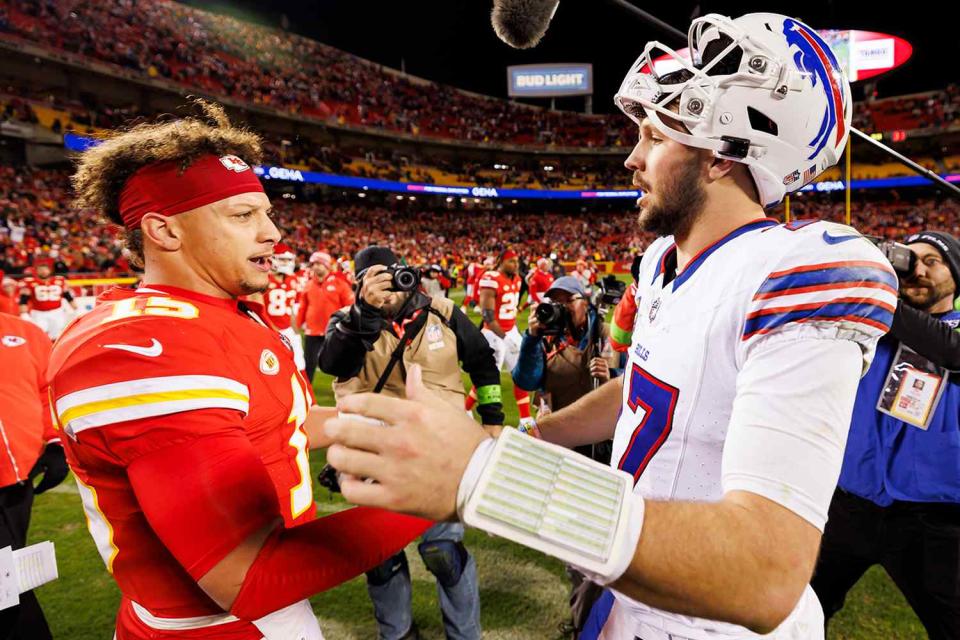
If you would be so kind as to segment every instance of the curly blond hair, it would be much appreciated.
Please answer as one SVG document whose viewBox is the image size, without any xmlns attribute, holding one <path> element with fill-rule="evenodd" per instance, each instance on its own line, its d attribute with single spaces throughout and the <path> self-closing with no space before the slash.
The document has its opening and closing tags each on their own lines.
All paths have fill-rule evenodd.
<svg viewBox="0 0 960 640">
<path fill-rule="evenodd" d="M 100 144 L 80 153 L 72 180 L 77 206 L 94 209 L 108 221 L 124 226 L 119 209 L 119 198 L 125 183 L 138 169 L 157 162 L 178 161 L 184 171 L 197 157 L 208 154 L 221 155 L 233 154 L 252 164 L 259 164 L 262 159 L 261 137 L 245 128 L 232 125 L 222 106 L 216 103 L 196 98 L 192 103 L 199 115 L 158 122 L 137 124 L 127 129 L 114 132 Z M 126 246 L 142 264 L 143 255 L 141 231 L 137 230 L 126 230 Z"/>
</svg>

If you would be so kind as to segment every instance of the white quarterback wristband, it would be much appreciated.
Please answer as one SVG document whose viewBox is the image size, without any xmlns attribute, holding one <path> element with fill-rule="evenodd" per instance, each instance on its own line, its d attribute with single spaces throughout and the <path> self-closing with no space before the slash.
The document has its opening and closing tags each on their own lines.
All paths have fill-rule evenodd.
<svg viewBox="0 0 960 640">
<path fill-rule="evenodd" d="M 609 584 L 625 572 L 633 558 L 642 528 L 644 509 L 643 497 L 633 495 L 633 478 L 628 474 L 589 459 L 569 449 L 524 435 L 514 429 L 503 429 L 498 439 L 485 439 L 475 451 L 461 480 L 457 498 L 458 513 L 464 524 L 499 536 L 555 557 L 577 568 L 592 580 L 600 584 Z"/>
</svg>

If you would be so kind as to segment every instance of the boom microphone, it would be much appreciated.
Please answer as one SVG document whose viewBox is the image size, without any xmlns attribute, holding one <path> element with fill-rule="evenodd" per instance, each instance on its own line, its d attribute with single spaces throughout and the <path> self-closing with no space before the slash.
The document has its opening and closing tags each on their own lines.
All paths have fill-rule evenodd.
<svg viewBox="0 0 960 640">
<path fill-rule="evenodd" d="M 514 48 L 523 49 L 535 47 L 540 41 L 546 32 L 559 4 L 559 0 L 493 0 L 492 22 L 496 35 L 504 42 Z"/>
</svg>

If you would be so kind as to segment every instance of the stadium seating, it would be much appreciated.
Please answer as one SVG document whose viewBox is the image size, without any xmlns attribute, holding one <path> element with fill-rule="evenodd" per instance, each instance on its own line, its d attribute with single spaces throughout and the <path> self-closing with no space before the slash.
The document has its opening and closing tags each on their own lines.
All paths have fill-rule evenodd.
<svg viewBox="0 0 960 640">
<path fill-rule="evenodd" d="M 620 114 L 595 116 L 547 110 L 465 92 L 393 71 L 307 38 L 163 0 L 147 3 L 85 1 L 69 3 L 5 0 L 0 3 L 0 37 L 69 52 L 151 78 L 164 78 L 190 89 L 196 89 L 307 118 L 453 140 L 535 146 L 628 147 L 635 138 L 633 127 Z M 857 102 L 855 124 L 871 132 L 956 125 L 960 114 L 960 89 L 952 84 L 944 90 L 910 97 Z M 65 125 L 63 114 L 45 114 L 42 121 L 58 119 Z"/>
</svg>

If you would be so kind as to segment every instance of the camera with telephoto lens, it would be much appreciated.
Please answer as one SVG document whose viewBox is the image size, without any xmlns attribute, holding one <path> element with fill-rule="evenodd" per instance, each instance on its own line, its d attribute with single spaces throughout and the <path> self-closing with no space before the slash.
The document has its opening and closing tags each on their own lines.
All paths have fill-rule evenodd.
<svg viewBox="0 0 960 640">
<path fill-rule="evenodd" d="M 387 268 L 386 273 L 392 274 L 392 286 L 391 291 L 402 292 L 409 292 L 414 291 L 419 287 L 421 280 L 421 271 L 418 269 L 399 264 L 394 264 Z"/>
<path fill-rule="evenodd" d="M 880 250 L 891 264 L 899 277 L 902 279 L 911 277 L 915 270 L 917 262 L 917 256 L 910 248 L 905 245 L 895 242 L 872 236 L 867 236 Z"/>
<path fill-rule="evenodd" d="M 540 326 L 540 331 L 541 335 L 548 336 L 562 335 L 570 324 L 571 318 L 568 310 L 565 305 L 554 303 L 540 303 L 535 310 L 535 315 Z"/>
</svg>

